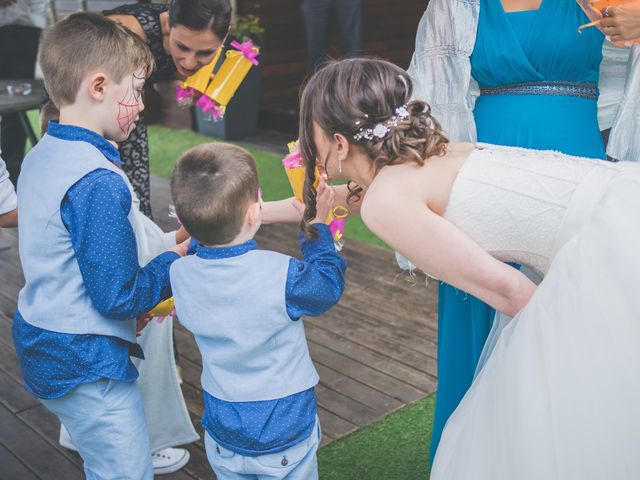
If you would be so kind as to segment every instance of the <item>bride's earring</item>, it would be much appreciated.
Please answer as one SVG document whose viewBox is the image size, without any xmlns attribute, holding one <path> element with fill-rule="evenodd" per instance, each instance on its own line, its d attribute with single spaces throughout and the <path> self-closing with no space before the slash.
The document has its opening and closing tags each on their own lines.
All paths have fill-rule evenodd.
<svg viewBox="0 0 640 480">
<path fill-rule="evenodd" d="M 339 159 L 339 173 L 342 173 L 342 163 L 343 159 L 341 156 Z"/>
</svg>

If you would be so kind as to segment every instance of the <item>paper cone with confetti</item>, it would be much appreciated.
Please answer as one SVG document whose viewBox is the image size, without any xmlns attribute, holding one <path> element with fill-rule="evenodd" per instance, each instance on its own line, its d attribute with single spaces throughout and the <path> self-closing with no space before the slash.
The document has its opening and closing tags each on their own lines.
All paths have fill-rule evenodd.
<svg viewBox="0 0 640 480">
<path fill-rule="evenodd" d="M 304 199 L 303 192 L 306 175 L 306 169 L 303 163 L 299 148 L 298 140 L 288 143 L 289 154 L 283 158 L 282 162 L 294 195 L 299 202 L 304 203 Z M 314 185 L 316 188 L 318 184 L 318 173 L 316 170 L 316 181 Z"/>
<path fill-rule="evenodd" d="M 213 60 L 207 65 L 203 67 L 195 74 L 187 78 L 184 83 L 185 86 L 193 89 L 201 93 L 204 93 L 212 78 L 214 69 L 221 55 L 222 47 L 217 51 Z"/>
<path fill-rule="evenodd" d="M 585 28 L 593 26 L 598 26 L 600 29 L 599 25 L 604 15 L 605 9 L 622 6 L 635 10 L 640 10 L 640 0 L 576 0 L 577 2 L 584 11 L 591 21 L 592 22 L 580 26 L 578 30 L 581 31 Z M 631 45 L 632 44 L 640 44 L 640 38 L 625 42 L 614 42 L 614 44 L 622 47 Z"/>
<path fill-rule="evenodd" d="M 259 52 L 258 48 L 253 46 L 250 40 L 241 44 L 235 41 L 229 45 L 237 49 L 227 51 L 225 60 L 205 92 L 206 95 L 221 106 L 226 107 L 240 85 L 253 65 L 258 65 L 259 63 L 256 58 Z"/>
<path fill-rule="evenodd" d="M 176 93 L 176 98 L 179 103 L 185 105 L 192 105 L 195 94 L 204 94 L 210 82 L 213 75 L 213 71 L 218 61 L 222 51 L 222 47 L 220 47 L 211 62 L 200 69 L 193 75 L 188 77 L 178 85 Z"/>
<path fill-rule="evenodd" d="M 288 143 L 289 154 L 283 158 L 282 162 L 294 194 L 297 200 L 304 204 L 303 190 L 306 177 L 306 168 L 303 162 L 299 148 L 298 140 Z M 335 206 L 329 214 L 325 222 L 331 230 L 335 245 L 338 252 L 342 249 L 344 242 L 343 238 L 345 227 L 345 219 L 348 215 L 348 208 L 341 206 Z M 316 168 L 314 188 L 317 188 L 319 181 L 319 173 Z"/>
<path fill-rule="evenodd" d="M 328 217 L 325 223 L 329 226 L 334 242 L 335 247 L 337 251 L 341 251 L 344 245 L 345 220 L 349 213 L 347 208 L 343 206 L 335 206 L 330 212 Z"/>
<path fill-rule="evenodd" d="M 229 45 L 235 49 L 227 51 L 225 60 L 214 76 L 213 71 L 219 59 L 222 48 L 218 50 L 213 61 L 188 78 L 179 85 L 176 94 L 178 102 L 183 103 L 192 102 L 198 94 L 199 97 L 194 104 L 204 112 L 210 114 L 213 120 L 218 120 L 222 117 L 229 102 L 253 65 L 259 65 L 257 58 L 260 50 L 249 41 L 241 44 L 235 41 Z"/>
</svg>

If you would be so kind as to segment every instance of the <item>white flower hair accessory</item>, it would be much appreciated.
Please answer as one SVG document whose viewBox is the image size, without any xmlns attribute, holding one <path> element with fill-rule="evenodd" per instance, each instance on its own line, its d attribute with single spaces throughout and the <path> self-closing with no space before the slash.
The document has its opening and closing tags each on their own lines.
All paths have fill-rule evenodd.
<svg viewBox="0 0 640 480">
<path fill-rule="evenodd" d="M 354 140 L 359 141 L 363 139 L 370 140 L 374 138 L 382 139 L 390 132 L 391 128 L 396 127 L 399 122 L 409 117 L 409 112 L 406 104 L 396 108 L 395 113 L 389 120 L 377 124 L 372 128 L 361 127 L 355 135 L 353 136 Z M 356 126 L 362 122 L 358 121 L 357 120 Z"/>
</svg>

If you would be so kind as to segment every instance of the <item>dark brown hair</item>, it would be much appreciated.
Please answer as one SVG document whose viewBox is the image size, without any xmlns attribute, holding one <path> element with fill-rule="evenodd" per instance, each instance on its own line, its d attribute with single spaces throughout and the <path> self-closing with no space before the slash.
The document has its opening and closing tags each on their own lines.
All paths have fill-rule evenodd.
<svg viewBox="0 0 640 480">
<path fill-rule="evenodd" d="M 60 113 L 54 103 L 49 99 L 44 104 L 41 108 L 39 116 L 40 128 L 40 135 L 43 136 L 48 130 L 48 125 L 50 121 L 58 121 Z"/>
<path fill-rule="evenodd" d="M 102 69 L 118 84 L 124 77 L 144 68 L 147 76 L 152 72 L 154 65 L 154 57 L 144 42 L 131 31 L 115 22 L 95 13 L 80 12 L 70 15 L 53 26 L 45 36 L 40 47 L 39 60 L 48 94 L 57 107 L 73 104 L 81 84 L 86 75 L 95 70 Z"/>
<path fill-rule="evenodd" d="M 239 234 L 243 226 L 247 210 L 250 204 L 258 201 L 258 179 L 256 163 L 250 153 L 240 147 L 223 143 L 209 143 L 197 146 L 184 153 L 177 161 L 173 171 L 171 182 L 171 192 L 177 215 L 188 232 L 201 243 L 212 246 L 228 244 Z"/>
<path fill-rule="evenodd" d="M 406 71 L 388 61 L 372 58 L 354 58 L 329 62 L 310 79 L 302 91 L 300 103 L 300 145 L 307 172 L 304 190 L 305 206 L 302 227 L 307 234 L 313 235 L 313 228 L 308 224 L 316 215 L 316 191 L 313 185 L 317 151 L 313 135 L 314 121 L 330 137 L 337 133 L 344 135 L 351 145 L 361 149 L 370 158 L 372 170 L 376 173 L 385 166 L 410 162 L 422 166 L 428 157 L 445 153 L 448 142 L 438 122 L 431 114 L 429 105 L 422 101 L 409 101 L 412 94 L 412 81 Z M 374 128 L 378 124 L 390 120 L 396 113 L 396 109 L 405 105 L 409 114 L 408 118 L 398 121 L 383 138 L 353 139 L 360 129 Z M 362 192 L 358 186 L 350 185 L 350 199 Z"/>
<path fill-rule="evenodd" d="M 229 0 L 173 0 L 169 6 L 169 22 L 171 27 L 178 25 L 194 30 L 203 30 L 208 29 L 212 31 L 219 39 L 224 40 L 229 30 L 232 10 L 231 5 Z"/>
</svg>

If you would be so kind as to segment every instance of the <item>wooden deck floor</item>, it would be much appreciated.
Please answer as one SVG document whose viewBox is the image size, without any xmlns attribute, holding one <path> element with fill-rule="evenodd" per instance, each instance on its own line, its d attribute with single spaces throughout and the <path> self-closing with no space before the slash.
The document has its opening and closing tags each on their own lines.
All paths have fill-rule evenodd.
<svg viewBox="0 0 640 480">
<path fill-rule="evenodd" d="M 435 391 L 436 383 L 436 285 L 425 286 L 423 277 L 411 283 L 404 276 L 396 277 L 399 272 L 391 253 L 349 239 L 343 252 L 349 263 L 346 291 L 339 305 L 321 317 L 305 319 L 305 326 L 311 354 L 320 376 L 317 392 L 320 418 L 323 428 L 323 444 L 339 438 Z M 59 424 L 55 417 L 23 389 L 20 371 L 11 338 L 11 319 L 23 278 L 17 253 L 17 236 L 15 231 L 0 231 L 0 480 L 59 479 L 70 480 L 83 478 L 80 456 L 57 445 Z M 203 408 L 199 380 L 201 369 L 199 354 L 191 334 L 178 325 L 175 332 L 184 381 L 182 387 L 194 424 L 202 435 L 199 419 Z M 292 225 L 263 226 L 257 238 L 261 248 L 277 250 L 290 255 L 298 255 L 296 227 Z M 207 479 L 214 478 L 205 456 L 202 441 L 188 446 L 192 459 L 184 470 L 164 477 L 168 480 Z M 166 180 L 152 178 L 154 216 L 163 228 L 172 228 L 173 220 L 168 217 L 169 192 Z"/>
</svg>

